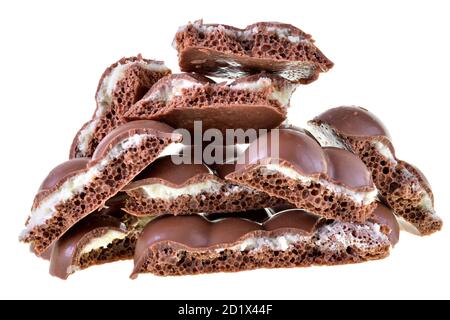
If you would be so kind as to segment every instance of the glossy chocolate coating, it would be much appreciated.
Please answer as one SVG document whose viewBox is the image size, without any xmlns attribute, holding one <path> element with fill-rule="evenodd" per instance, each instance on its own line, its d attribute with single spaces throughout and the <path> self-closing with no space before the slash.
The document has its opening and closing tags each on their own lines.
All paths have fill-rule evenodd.
<svg viewBox="0 0 450 320">
<path fill-rule="evenodd" d="M 342 149 L 331 147 L 327 147 L 322 149 L 328 157 L 329 161 L 327 173 L 334 181 L 342 182 L 347 186 L 351 188 L 356 188 L 373 185 L 372 175 L 360 158 L 352 153 Z"/>
<path fill-rule="evenodd" d="M 239 157 L 236 169 L 239 170 L 249 164 L 255 164 L 259 162 L 264 163 L 269 163 L 273 160 L 285 160 L 291 164 L 301 173 L 305 175 L 311 175 L 326 172 L 327 164 L 327 160 L 320 146 L 317 142 L 304 132 L 290 129 L 276 129 L 271 131 L 266 135 L 260 137 L 250 144 L 249 148 Z M 279 144 L 278 145 L 278 156 L 272 154 L 272 144 Z M 277 139 L 276 132 L 278 132 L 279 141 Z M 265 140 L 265 143 L 261 142 Z M 257 148 L 254 147 L 256 144 Z"/>
<path fill-rule="evenodd" d="M 400 235 L 400 227 L 396 218 L 392 210 L 383 204 L 379 203 L 375 210 L 370 220 L 379 224 L 382 225 L 388 226 L 390 230 L 388 237 L 393 246 L 398 243 Z"/>
<path fill-rule="evenodd" d="M 131 190 L 143 185 L 158 183 L 167 184 L 173 186 L 182 186 L 191 179 L 205 175 L 209 175 L 213 176 L 209 168 L 203 164 L 174 164 L 172 160 L 171 156 L 166 156 L 156 160 L 151 164 L 134 179 L 132 183 L 125 187 L 123 190 Z"/>
<path fill-rule="evenodd" d="M 390 139 L 390 136 L 387 130 L 381 121 L 374 115 L 364 108 L 352 106 L 343 106 L 341 107 L 333 108 L 326 111 L 315 118 L 314 118 L 312 122 L 324 123 L 327 124 L 345 136 L 356 137 L 381 136 Z"/>
<path fill-rule="evenodd" d="M 158 137 L 167 138 L 171 138 L 174 140 L 181 141 L 181 135 L 174 133 L 174 129 L 164 123 L 156 121 L 148 120 L 138 120 L 136 121 L 132 121 L 118 127 L 112 131 L 100 142 L 93 155 L 92 160 L 98 160 L 104 157 L 107 153 L 111 149 L 123 140 L 136 134 L 144 133 L 148 133 L 153 134 Z"/>
<path fill-rule="evenodd" d="M 237 241 L 242 237 L 251 232 L 256 231 L 274 231 L 284 229 L 294 229 L 303 234 L 310 234 L 315 231 L 315 227 L 321 218 L 311 215 L 301 210 L 297 209 L 283 212 L 273 217 L 261 224 L 246 219 L 234 218 L 228 218 L 219 220 L 212 222 L 198 215 L 186 216 L 174 216 L 166 215 L 155 219 L 146 226 L 140 236 L 137 243 L 135 253 L 135 263 L 139 260 L 144 252 L 151 246 L 157 242 L 168 241 L 178 243 L 190 248 L 206 248 L 221 245 L 229 244 Z"/>
<path fill-rule="evenodd" d="M 305 131 L 298 129 L 287 128 L 278 130 L 279 140 L 279 151 L 277 156 L 272 154 L 272 143 L 277 143 L 275 130 L 270 131 L 267 136 L 263 136 L 254 141 L 239 159 L 234 171 L 244 170 L 248 165 L 273 163 L 277 160 L 288 163 L 299 173 L 306 176 L 311 176 L 323 174 L 327 175 L 334 182 L 352 189 L 367 188 L 373 188 L 373 181 L 370 173 L 362 161 L 355 155 L 348 151 L 335 148 L 323 148 Z M 228 167 L 219 174 L 224 175 L 231 173 L 232 169 Z M 261 143 L 260 140 L 265 140 L 265 143 Z M 258 148 L 254 148 L 255 144 Z"/>
<path fill-rule="evenodd" d="M 91 158 L 78 158 L 76 159 L 72 159 L 65 162 L 61 164 L 56 167 L 49 173 L 40 186 L 39 191 L 49 190 L 53 188 L 60 182 L 80 171 L 86 168 Z"/>
<path fill-rule="evenodd" d="M 70 275 L 69 268 L 71 266 L 75 263 L 76 256 L 79 252 L 89 241 L 95 238 L 94 231 L 98 231 L 98 234 L 103 234 L 110 230 L 113 230 L 125 232 L 119 219 L 109 216 L 104 215 L 100 216 L 96 215 L 97 216 L 90 216 L 83 220 L 72 228 L 66 233 L 56 242 L 52 251 L 50 263 L 50 274 L 59 278 L 66 279 Z"/>
</svg>

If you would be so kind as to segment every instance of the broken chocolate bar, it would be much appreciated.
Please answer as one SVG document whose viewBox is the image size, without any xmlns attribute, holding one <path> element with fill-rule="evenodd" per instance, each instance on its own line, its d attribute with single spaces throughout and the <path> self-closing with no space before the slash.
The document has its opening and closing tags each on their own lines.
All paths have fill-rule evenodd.
<svg viewBox="0 0 450 320">
<path fill-rule="evenodd" d="M 91 215 L 81 221 L 74 226 L 59 239 L 55 243 L 51 254 L 50 265 L 50 274 L 62 279 L 66 279 L 75 272 L 93 266 L 120 260 L 132 259 L 134 252 L 137 237 L 144 227 L 150 220 L 149 218 L 145 219 L 140 219 L 129 216 L 125 213 L 117 209 L 104 209 L 96 213 Z"/>
<path fill-rule="evenodd" d="M 139 54 L 137 57 L 123 58 L 106 69 L 99 82 L 96 94 L 96 102 L 97 106 L 92 119 L 81 128 L 75 137 L 72 144 L 70 152 L 70 158 L 91 157 L 100 141 L 110 132 L 115 128 L 124 123 L 123 114 L 151 88 L 158 80 L 167 75 L 170 74 L 170 70 L 162 63 L 164 62 L 144 59 Z"/>
<path fill-rule="evenodd" d="M 352 107 L 341 107 L 330 109 L 309 122 L 311 131 L 323 146 L 334 146 L 349 150 L 357 154 L 372 172 L 373 179 L 384 200 L 394 211 L 397 216 L 401 218 L 401 223 L 408 231 L 422 235 L 427 235 L 442 229 L 442 219 L 436 215 L 434 208 L 434 197 L 429 183 L 421 171 L 414 166 L 397 158 L 395 152 L 390 135 L 380 120 L 364 108 Z"/>
<path fill-rule="evenodd" d="M 164 216 L 156 218 L 145 227 L 137 241 L 134 259 L 135 265 L 131 278 L 135 278 L 141 273 L 153 273 L 160 276 L 195 274 L 218 272 L 232 272 L 262 268 L 305 267 L 316 265 L 338 265 L 380 259 L 389 255 L 390 248 L 398 238 L 398 223 L 390 210 L 384 207 L 382 222 L 367 221 L 363 224 L 335 221 L 328 221 L 299 209 L 287 210 L 277 214 L 261 224 L 250 220 L 238 218 L 226 218 L 212 222 L 201 216 Z M 380 210 L 376 209 L 374 215 L 375 218 Z M 389 223 L 382 226 L 378 223 Z M 392 218 L 385 217 L 390 214 Z"/>
<path fill-rule="evenodd" d="M 205 164 L 175 164 L 171 156 L 167 156 L 158 159 L 137 176 L 132 183 L 128 184 L 123 190 L 128 195 L 124 203 L 124 210 L 130 214 L 138 216 L 155 216 L 165 214 L 181 215 L 203 213 L 209 213 L 238 212 L 274 206 L 282 204 L 283 200 L 268 195 L 262 192 L 228 182 L 218 177 Z"/>
<path fill-rule="evenodd" d="M 95 210 L 102 208 L 106 201 L 117 193 L 148 165 L 171 148 L 177 142 L 181 142 L 181 135 L 174 133 L 174 129 L 162 123 L 148 120 L 142 120 L 128 123 L 116 128 L 103 139 L 96 149 L 91 159 L 87 158 L 73 159 L 61 164 L 51 171 L 42 184 L 33 204 L 30 216 L 26 223 L 26 229 L 21 233 L 20 240 L 32 244 L 37 254 L 41 254 L 66 231 L 80 220 Z"/>
<path fill-rule="evenodd" d="M 205 24 L 201 21 L 196 21 L 180 28 L 175 36 L 174 45 L 178 52 L 180 67 L 182 71 L 195 72 L 206 75 L 218 77 L 236 78 L 264 71 L 278 75 L 291 81 L 305 84 L 316 80 L 320 72 L 326 72 L 334 65 L 314 44 L 312 37 L 292 25 L 275 22 L 262 22 L 247 26 L 244 30 L 225 25 L 213 24 Z"/>
<path fill-rule="evenodd" d="M 146 95 L 125 113 L 125 117 L 129 119 L 140 119 L 161 120 L 176 128 L 183 128 L 194 132 L 194 121 L 202 120 L 202 129 L 206 130 L 211 128 L 218 129 L 223 132 L 227 129 L 268 129 L 277 127 L 286 119 L 287 109 L 289 105 L 291 95 L 297 86 L 277 76 L 261 74 L 239 79 L 230 84 L 222 83 L 215 83 L 211 79 L 195 74 L 176 74 L 165 77 L 152 87 Z"/>
<path fill-rule="evenodd" d="M 241 155 L 234 169 L 224 177 L 234 182 L 266 193 L 272 196 L 286 200 L 298 208 L 302 208 L 312 213 L 326 218 L 354 222 L 364 222 L 370 217 L 375 207 L 378 193 L 373 183 L 370 173 L 362 161 L 350 152 L 336 148 L 323 148 L 305 131 L 293 129 L 275 129 L 251 143 L 245 153 Z"/>
</svg>

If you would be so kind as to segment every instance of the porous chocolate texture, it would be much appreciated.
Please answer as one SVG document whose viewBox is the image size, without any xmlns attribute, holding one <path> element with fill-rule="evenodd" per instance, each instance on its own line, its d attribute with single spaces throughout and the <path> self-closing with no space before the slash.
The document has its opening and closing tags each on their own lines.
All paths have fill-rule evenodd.
<svg viewBox="0 0 450 320">
<path fill-rule="evenodd" d="M 200 20 L 182 27 L 177 32 L 174 41 L 174 47 L 178 50 L 179 64 L 182 71 L 200 73 L 206 75 L 218 77 L 236 78 L 263 71 L 281 76 L 291 81 L 306 84 L 316 80 L 321 72 L 327 72 L 334 64 L 314 45 L 314 41 L 310 35 L 291 25 L 275 22 L 262 22 L 247 26 L 244 30 L 225 25 L 211 24 L 205 24 Z"/>
<path fill-rule="evenodd" d="M 330 109 L 309 122 L 311 131 L 323 146 L 335 146 L 349 150 L 357 154 L 370 170 L 374 181 L 381 194 L 383 199 L 394 211 L 397 216 L 401 218 L 402 225 L 409 231 L 421 235 L 429 235 L 441 229 L 443 223 L 440 217 L 434 211 L 434 197 L 429 183 L 421 171 L 414 166 L 397 158 L 395 152 L 390 135 L 380 120 L 374 115 L 365 109 L 351 106 L 352 107 L 341 107 Z"/>
<path fill-rule="evenodd" d="M 217 176 L 204 164 L 189 164 L 185 163 L 175 164 L 170 155 L 156 160 L 135 178 L 133 182 L 126 186 L 123 190 L 127 195 L 123 208 L 127 213 L 137 216 L 156 216 L 165 214 L 180 215 L 185 215 L 203 213 L 229 213 L 246 211 L 279 205 L 285 202 L 281 199 L 272 197 L 265 193 L 226 181 Z"/>
<path fill-rule="evenodd" d="M 232 272 L 262 268 L 308 267 L 314 265 L 335 265 L 361 262 L 388 257 L 391 244 L 387 232 L 399 228 L 395 219 L 385 219 L 395 224 L 382 226 L 376 222 L 371 221 L 361 224 L 326 220 L 298 209 L 281 212 L 262 223 L 239 218 L 226 218 L 212 222 L 200 216 L 162 216 L 152 221 L 145 227 L 137 241 L 134 260 L 135 264 L 132 279 L 141 273 L 151 273 L 161 276 L 195 274 L 218 272 Z"/>
<path fill-rule="evenodd" d="M 230 84 L 222 83 L 215 83 L 211 79 L 195 74 L 177 74 L 168 76 L 162 79 L 150 89 L 148 93 L 129 110 L 124 114 L 127 119 L 142 119 L 161 120 L 176 128 L 181 128 L 193 131 L 195 121 L 202 121 L 202 128 L 205 130 L 213 128 L 225 132 L 226 129 L 268 129 L 277 127 L 285 120 L 292 92 L 297 86 L 279 77 L 265 74 L 255 75 L 239 79 Z"/>
<path fill-rule="evenodd" d="M 56 242 L 52 251 L 50 262 L 50 274 L 63 279 L 67 279 L 69 275 L 79 270 L 85 269 L 91 266 L 115 261 L 128 259 L 133 256 L 136 240 L 136 234 L 130 235 L 124 224 L 118 219 L 114 217 L 106 215 L 91 215 L 78 223 L 67 232 Z"/>
<path fill-rule="evenodd" d="M 326 218 L 343 221 L 358 222 L 364 222 L 370 217 L 375 207 L 378 193 L 373 183 L 370 172 L 359 158 L 350 152 L 336 148 L 323 148 L 306 131 L 290 129 L 276 129 L 252 142 L 244 154 L 240 156 L 234 169 L 228 168 L 225 178 L 236 183 L 264 192 L 272 196 L 286 200 L 297 207 Z"/>
<path fill-rule="evenodd" d="M 137 57 L 123 58 L 106 69 L 100 79 L 95 96 L 97 106 L 91 120 L 84 124 L 75 137 L 72 144 L 70 152 L 70 158 L 91 157 L 100 141 L 111 131 L 125 122 L 123 114 L 149 90 L 158 80 L 167 75 L 170 74 L 170 70 L 165 66 L 163 62 L 145 59 L 139 54 Z"/>
<path fill-rule="evenodd" d="M 50 172 L 42 184 L 39 191 L 34 200 L 30 216 L 27 221 L 26 228 L 19 238 L 26 243 L 31 243 L 37 254 L 42 254 L 48 247 L 77 222 L 92 212 L 103 207 L 106 201 L 117 193 L 139 173 L 175 142 L 179 142 L 182 137 L 174 132 L 173 128 L 162 123 L 147 120 L 131 122 L 118 127 L 106 136 L 98 146 L 92 158 L 72 159 L 60 165 Z"/>
</svg>

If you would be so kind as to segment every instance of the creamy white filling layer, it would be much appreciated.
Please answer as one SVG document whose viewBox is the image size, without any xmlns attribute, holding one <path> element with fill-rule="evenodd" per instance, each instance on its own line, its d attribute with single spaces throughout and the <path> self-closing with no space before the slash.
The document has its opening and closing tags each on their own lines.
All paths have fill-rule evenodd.
<svg viewBox="0 0 450 320">
<path fill-rule="evenodd" d="M 350 247 L 362 250 L 366 250 L 375 246 L 373 242 L 385 243 L 389 242 L 388 238 L 381 230 L 381 226 L 375 223 L 357 224 L 336 221 L 319 229 L 314 235 L 301 235 L 297 233 L 288 233 L 275 237 L 254 237 L 246 239 L 241 243 L 231 247 L 225 247 L 214 250 L 219 253 L 227 249 L 235 251 L 259 251 L 265 249 L 269 249 L 275 251 L 288 251 L 294 244 L 304 242 L 310 242 L 315 236 L 314 246 L 321 250 L 340 252 L 344 251 Z M 359 238 L 353 234 L 353 230 L 361 234 L 367 234 L 369 239 Z"/>
<path fill-rule="evenodd" d="M 257 251 L 263 248 L 268 248 L 275 251 L 285 251 L 293 244 L 298 242 L 302 240 L 309 239 L 311 236 L 301 236 L 298 234 L 286 234 L 282 236 L 272 237 L 258 237 L 245 239 L 242 243 L 235 247 L 237 249 L 240 251 L 250 251 L 255 250 Z"/>
<path fill-rule="evenodd" d="M 161 184 L 154 184 L 142 186 L 140 187 L 148 198 L 167 200 L 170 200 L 182 196 L 196 196 L 203 193 L 218 193 L 223 185 L 223 184 L 215 180 L 206 180 L 206 181 L 178 188 L 169 187 L 169 186 Z"/>
<path fill-rule="evenodd" d="M 302 175 L 295 170 L 289 167 L 284 167 L 277 164 L 268 164 L 261 167 L 263 174 L 273 174 L 275 171 L 289 178 L 300 181 L 305 184 L 308 185 L 312 183 L 318 183 L 324 186 L 334 192 L 338 194 L 343 194 L 353 199 L 353 200 L 361 205 L 367 205 L 372 203 L 377 200 L 378 192 L 374 185 L 372 191 L 364 192 L 356 192 L 343 186 L 337 185 L 323 179 L 319 179 Z"/>
<path fill-rule="evenodd" d="M 164 87 L 148 96 L 143 100 L 150 101 L 155 101 L 170 102 L 175 97 L 182 96 L 184 90 L 203 86 L 203 84 L 185 79 L 173 79 L 169 85 Z M 259 91 L 265 88 L 272 86 L 272 80 L 269 78 L 261 78 L 256 81 L 250 82 L 243 82 L 235 84 L 229 86 L 229 89 L 234 90 L 238 90 Z M 285 85 L 282 90 L 278 90 L 274 89 L 270 95 L 270 99 L 278 101 L 281 105 L 285 106 L 289 104 L 290 99 L 293 92 L 296 89 L 297 85 L 293 84 L 291 85 Z"/>
<path fill-rule="evenodd" d="M 256 81 L 250 82 L 243 82 L 232 85 L 230 85 L 230 89 L 240 90 L 259 91 L 265 88 L 272 86 L 272 81 L 270 78 L 266 78 L 262 77 Z M 270 96 L 270 99 L 273 100 L 278 101 L 281 105 L 286 106 L 288 105 L 291 98 L 292 92 L 296 89 L 297 85 L 291 84 L 293 85 L 285 85 L 282 90 L 276 90 L 275 87 Z"/>
<path fill-rule="evenodd" d="M 48 219 L 52 218 L 57 211 L 56 206 L 68 200 L 77 194 L 83 192 L 85 186 L 93 182 L 94 179 L 99 176 L 107 165 L 113 160 L 118 157 L 130 148 L 137 147 L 143 140 L 152 135 L 146 134 L 136 134 L 126 139 L 125 139 L 109 151 L 103 160 L 94 166 L 90 167 L 88 171 L 77 174 L 64 182 L 60 188 L 41 201 L 40 205 L 32 211 L 26 229 L 21 233 L 21 238 L 25 238 L 29 234 L 31 230 L 38 226 L 45 224 Z"/>
<path fill-rule="evenodd" d="M 391 150 L 387 145 L 380 141 L 376 141 L 372 143 L 372 144 L 377 151 L 378 152 L 383 156 L 389 160 L 387 161 L 393 162 L 391 163 L 397 164 L 397 160 L 396 160 L 394 155 Z"/>
<path fill-rule="evenodd" d="M 126 232 L 124 231 L 112 230 L 108 230 L 103 236 L 91 239 L 83 248 L 80 252 L 80 255 L 82 255 L 90 252 L 96 250 L 103 248 L 107 248 L 109 244 L 113 243 L 113 241 L 117 240 L 121 240 L 125 238 L 126 236 Z"/>
<path fill-rule="evenodd" d="M 169 69 L 163 64 L 152 62 L 138 61 L 132 62 L 131 61 L 117 65 L 111 72 L 111 73 L 104 78 L 96 96 L 97 106 L 96 113 L 88 126 L 81 131 L 78 140 L 78 149 L 83 153 L 87 152 L 88 146 L 96 127 L 98 121 L 97 119 L 105 115 L 112 101 L 112 96 L 117 84 L 123 77 L 127 69 L 132 65 L 138 65 L 144 69 L 156 72 L 167 72 Z"/>
<path fill-rule="evenodd" d="M 168 102 L 175 97 L 181 96 L 184 89 L 189 89 L 202 86 L 203 85 L 197 82 L 184 79 L 172 79 L 169 85 L 165 86 L 159 90 L 154 92 L 148 96 L 142 99 L 148 101 L 157 101 Z"/>
</svg>

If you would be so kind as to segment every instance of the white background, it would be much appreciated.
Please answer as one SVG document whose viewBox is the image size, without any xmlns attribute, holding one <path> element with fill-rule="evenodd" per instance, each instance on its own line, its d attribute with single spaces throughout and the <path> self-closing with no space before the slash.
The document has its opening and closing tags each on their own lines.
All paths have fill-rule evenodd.
<svg viewBox="0 0 450 320">
<path fill-rule="evenodd" d="M 348 298 L 450 298 L 449 232 L 450 214 L 448 181 L 449 71 L 449 22 L 447 1 L 256 1 L 180 1 L 44 1 L 0 1 L 0 68 L 2 157 L 1 162 L 1 229 L 0 298 L 247 298 L 251 299 Z M 240 273 L 164 278 L 147 275 L 132 281 L 127 278 L 132 268 L 131 261 L 97 267 L 75 274 L 66 282 L 48 276 L 48 263 L 35 258 L 17 239 L 30 208 L 36 190 L 50 169 L 67 159 L 72 138 L 81 125 L 89 119 L 94 110 L 94 95 L 99 77 L 106 67 L 121 57 L 141 53 L 146 57 L 164 60 L 173 71 L 177 71 L 176 51 L 170 45 L 178 26 L 203 17 L 206 22 L 217 22 L 243 27 L 256 21 L 280 21 L 294 24 L 314 36 L 320 49 L 335 63 L 335 67 L 311 85 L 300 87 L 292 100 L 291 121 L 300 126 L 316 114 L 334 106 L 352 104 L 364 106 L 384 120 L 392 135 L 399 157 L 415 164 L 423 170 L 434 188 L 437 210 L 446 223 L 443 231 L 430 237 L 421 238 L 402 233 L 400 242 L 387 260 L 358 265 L 285 270 L 260 270 Z"/>
</svg>

